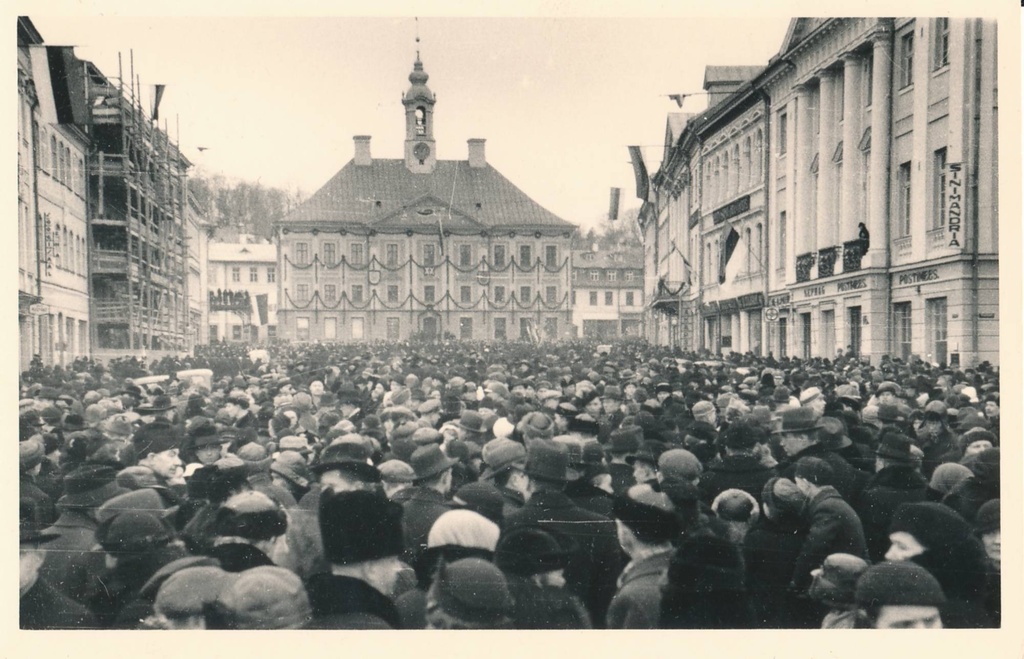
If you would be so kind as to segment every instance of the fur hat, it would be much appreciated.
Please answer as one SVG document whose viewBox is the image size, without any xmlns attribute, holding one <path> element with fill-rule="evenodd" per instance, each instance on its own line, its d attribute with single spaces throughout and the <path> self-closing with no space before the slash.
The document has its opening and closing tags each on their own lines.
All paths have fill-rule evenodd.
<svg viewBox="0 0 1024 659">
<path fill-rule="evenodd" d="M 619 520 L 631 530 L 640 541 L 646 544 L 659 544 L 669 542 L 679 534 L 678 519 L 675 514 L 675 506 L 664 492 L 655 492 L 650 485 L 641 484 L 630 487 L 625 494 L 614 499 L 612 514 L 613 518 Z"/>
<path fill-rule="evenodd" d="M 269 540 L 285 534 L 287 527 L 287 515 L 269 496 L 257 491 L 247 491 L 232 496 L 223 504 L 217 512 L 214 524 L 215 534 L 222 536 L 236 536 L 252 540 Z"/>
<path fill-rule="evenodd" d="M 400 555 L 404 549 L 402 522 L 402 505 L 388 500 L 382 493 L 360 490 L 335 493 L 330 490 L 323 490 L 319 504 L 319 521 L 325 557 L 330 563 L 344 565 L 355 564 L 377 559 Z"/>
</svg>

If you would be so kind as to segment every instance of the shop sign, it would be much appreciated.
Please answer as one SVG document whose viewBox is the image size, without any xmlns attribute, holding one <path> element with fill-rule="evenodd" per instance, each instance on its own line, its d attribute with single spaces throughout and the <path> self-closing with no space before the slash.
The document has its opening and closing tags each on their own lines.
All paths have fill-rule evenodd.
<svg viewBox="0 0 1024 659">
<path fill-rule="evenodd" d="M 53 239 L 51 231 L 51 226 L 50 213 L 43 214 L 43 225 L 44 247 L 43 261 L 44 265 L 45 273 L 48 276 L 52 275 L 52 265 L 54 249 Z"/>
<path fill-rule="evenodd" d="M 719 309 L 719 302 L 715 301 L 704 303 L 703 308 L 705 315 L 713 315 L 718 313 Z"/>
<path fill-rule="evenodd" d="M 899 285 L 908 285 L 917 284 L 930 281 L 938 280 L 939 276 L 937 268 L 919 271 L 906 273 L 899 275 L 898 279 Z"/>
<path fill-rule="evenodd" d="M 803 290 L 804 298 L 811 298 L 823 296 L 825 293 L 825 286 L 813 286 Z"/>
<path fill-rule="evenodd" d="M 724 312 L 733 312 L 739 310 L 739 302 L 735 297 L 730 299 L 720 301 L 720 309 Z"/>
<path fill-rule="evenodd" d="M 948 163 L 948 172 L 946 178 L 946 188 L 945 192 L 946 204 L 947 230 L 950 235 L 949 247 L 961 247 L 959 237 L 962 226 L 962 207 L 964 202 L 962 188 L 963 182 L 961 178 L 962 163 Z"/>
<path fill-rule="evenodd" d="M 773 295 L 768 298 L 768 306 L 777 307 L 784 307 L 790 305 L 791 296 L 789 292 L 781 294 Z"/>
<path fill-rule="evenodd" d="M 751 294 L 743 295 L 739 297 L 739 301 L 740 307 L 744 309 L 757 308 L 764 306 L 763 301 L 763 293 L 753 293 Z"/>
<path fill-rule="evenodd" d="M 839 292 L 845 292 L 855 290 L 863 289 L 867 287 L 865 278 L 859 278 L 841 282 L 837 286 Z"/>
<path fill-rule="evenodd" d="M 726 220 L 745 212 L 750 209 L 750 195 L 745 195 L 712 212 L 713 221 L 715 225 L 720 224 Z"/>
</svg>

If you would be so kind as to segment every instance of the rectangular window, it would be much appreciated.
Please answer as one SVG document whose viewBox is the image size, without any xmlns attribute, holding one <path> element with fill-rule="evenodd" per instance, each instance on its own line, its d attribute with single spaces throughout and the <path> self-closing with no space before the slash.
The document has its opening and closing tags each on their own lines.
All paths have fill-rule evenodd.
<svg viewBox="0 0 1024 659">
<path fill-rule="evenodd" d="M 387 300 L 390 303 L 397 303 L 399 295 L 398 286 L 396 285 L 388 285 L 386 290 Z"/>
<path fill-rule="evenodd" d="M 597 306 L 598 302 L 598 293 L 595 291 L 591 291 L 589 294 L 589 306 Z"/>
<path fill-rule="evenodd" d="M 855 357 L 859 357 L 861 352 L 861 347 L 862 329 L 861 325 L 862 321 L 861 308 L 859 305 L 848 309 L 849 344 L 848 349 Z"/>
<path fill-rule="evenodd" d="M 528 267 L 533 265 L 532 254 L 532 250 L 530 245 L 521 245 L 519 248 L 519 265 L 522 267 Z"/>
<path fill-rule="evenodd" d="M 946 364 L 948 347 L 947 336 L 947 297 L 926 299 L 926 349 L 928 354 L 926 360 L 931 363 Z"/>
<path fill-rule="evenodd" d="M 240 341 L 242 337 L 242 326 L 237 324 L 231 326 L 232 334 L 232 340 L 236 341 Z"/>
<path fill-rule="evenodd" d="M 778 121 L 778 154 L 782 155 L 786 154 L 787 150 L 788 126 L 787 113 L 783 112 L 779 114 Z"/>
<path fill-rule="evenodd" d="M 913 29 L 900 37 L 899 42 L 898 65 L 899 63 L 899 88 L 903 89 L 913 84 L 913 64 L 914 34 Z"/>
<path fill-rule="evenodd" d="M 386 244 L 386 253 L 385 262 L 388 267 L 394 267 L 398 265 L 398 252 L 399 248 L 398 244 L 392 243 Z"/>
<path fill-rule="evenodd" d="M 547 304 L 555 304 L 557 300 L 557 287 L 553 286 L 547 286 L 545 294 Z"/>
<path fill-rule="evenodd" d="M 624 278 L 626 282 L 630 282 L 634 281 L 635 277 L 635 272 L 631 271 L 626 271 L 624 275 Z"/>
<path fill-rule="evenodd" d="M 507 319 L 504 317 L 494 317 L 494 336 L 495 340 L 507 340 Z"/>
<path fill-rule="evenodd" d="M 471 302 L 471 287 L 464 285 L 460 287 L 460 302 L 464 304 Z"/>
<path fill-rule="evenodd" d="M 593 270 L 589 271 L 589 279 L 592 281 L 599 281 L 600 277 L 600 271 L 596 270 Z"/>
<path fill-rule="evenodd" d="M 353 340 L 362 340 L 364 335 L 364 317 L 356 317 L 352 319 L 351 331 Z"/>
<path fill-rule="evenodd" d="M 613 303 L 613 292 L 607 291 L 604 295 L 604 304 L 607 306 L 611 306 Z"/>
<path fill-rule="evenodd" d="M 897 236 L 902 237 L 910 236 L 911 218 L 911 162 L 907 162 L 899 165 L 897 179 Z"/>
<path fill-rule="evenodd" d="M 324 289 L 324 301 L 327 303 L 332 304 L 336 301 L 337 297 L 337 288 L 335 284 L 325 284 Z"/>
<path fill-rule="evenodd" d="M 574 290 L 572 291 L 571 292 L 571 303 L 574 307 L 576 304 L 576 291 Z"/>
<path fill-rule="evenodd" d="M 519 302 L 526 304 L 530 304 L 532 301 L 532 290 L 530 286 L 521 286 L 520 291 Z"/>
<path fill-rule="evenodd" d="M 607 273 L 607 280 L 611 282 L 617 281 L 617 271 L 613 270 L 609 270 Z"/>
<path fill-rule="evenodd" d="M 835 310 L 822 310 L 821 315 L 821 328 L 819 337 L 820 343 L 820 352 L 822 356 L 830 359 L 835 356 L 835 341 L 836 337 L 835 314 Z"/>
<path fill-rule="evenodd" d="M 333 242 L 325 242 L 323 246 L 324 263 L 329 266 L 334 266 L 337 262 L 337 245 Z"/>
<path fill-rule="evenodd" d="M 558 253 L 557 246 L 553 245 L 549 245 L 545 247 L 545 265 L 549 268 L 554 268 L 558 267 Z"/>
<path fill-rule="evenodd" d="M 276 266 L 267 266 L 267 283 L 276 283 Z"/>
<path fill-rule="evenodd" d="M 460 340 L 470 340 L 473 338 L 472 323 L 472 318 L 468 317 L 461 317 L 459 322 L 460 332 Z"/>
<path fill-rule="evenodd" d="M 298 265 L 305 265 L 309 263 L 309 245 L 305 242 L 297 242 L 295 245 L 295 263 Z"/>
<path fill-rule="evenodd" d="M 364 289 L 363 285 L 359 284 L 354 284 L 352 287 L 352 303 L 362 303 L 363 301 Z"/>
<path fill-rule="evenodd" d="M 933 203 L 932 224 L 933 228 L 941 228 L 946 226 L 946 180 L 947 150 L 945 147 L 935 151 L 933 155 Z"/>
<path fill-rule="evenodd" d="M 353 265 L 363 265 L 364 259 L 364 245 L 361 243 L 353 243 L 350 245 L 351 263 Z"/>
<path fill-rule="evenodd" d="M 259 280 L 258 273 L 258 268 L 252 265 L 249 270 L 249 281 L 256 284 Z"/>
<path fill-rule="evenodd" d="M 544 329 L 546 337 L 550 340 L 555 340 L 558 336 L 558 319 L 555 317 L 546 317 Z"/>
<path fill-rule="evenodd" d="M 903 302 L 893 304 L 894 321 L 893 332 L 894 330 L 893 342 L 896 353 L 899 357 L 905 361 L 909 360 L 912 353 L 912 302 Z"/>
<path fill-rule="evenodd" d="M 423 266 L 434 266 L 436 262 L 436 245 L 432 242 L 423 244 Z"/>
<path fill-rule="evenodd" d="M 939 69 L 949 64 L 948 56 L 949 54 L 949 17 L 940 17 L 935 20 L 934 50 L 933 69 Z"/>
<path fill-rule="evenodd" d="M 834 76 L 833 88 L 836 94 L 835 102 L 835 106 L 840 123 L 844 122 L 845 114 L 845 73 L 841 71 Z"/>
<path fill-rule="evenodd" d="M 277 330 L 276 325 L 267 325 L 267 337 L 268 341 L 276 339 Z"/>
<path fill-rule="evenodd" d="M 626 302 L 625 302 L 627 306 L 634 306 L 635 301 L 634 292 L 626 292 L 625 297 Z"/>
<path fill-rule="evenodd" d="M 431 285 L 425 285 L 424 288 L 424 302 L 428 304 L 433 304 L 435 301 L 435 286 Z"/>
<path fill-rule="evenodd" d="M 217 325 L 209 325 L 209 342 L 214 343 L 218 342 L 219 338 L 219 333 Z"/>
<path fill-rule="evenodd" d="M 308 341 L 310 337 L 309 328 L 309 317 L 298 317 L 296 320 L 296 338 L 300 341 Z"/>
<path fill-rule="evenodd" d="M 235 266 L 231 268 L 231 282 L 241 282 L 240 268 L 239 266 Z"/>
<path fill-rule="evenodd" d="M 520 340 L 530 340 L 530 318 L 520 318 Z"/>
<path fill-rule="evenodd" d="M 496 268 L 504 268 L 506 263 L 506 246 L 502 244 L 497 244 L 493 246 L 493 266 Z"/>
<path fill-rule="evenodd" d="M 388 317 L 386 320 L 386 338 L 389 340 L 398 340 L 400 337 L 400 319 L 396 317 Z"/>
<path fill-rule="evenodd" d="M 864 92 L 865 96 L 865 107 L 871 107 L 873 95 L 873 84 L 874 62 L 873 51 L 865 57 L 864 64 L 864 72 L 865 88 Z"/>
<path fill-rule="evenodd" d="M 296 284 L 296 301 L 300 303 L 304 303 L 309 301 L 309 284 Z"/>
<path fill-rule="evenodd" d="M 337 318 L 331 317 L 324 318 L 324 339 L 333 340 L 337 338 Z"/>
<path fill-rule="evenodd" d="M 459 247 L 459 263 L 460 267 L 468 267 L 472 265 L 472 246 L 467 244 L 461 244 Z"/>
<path fill-rule="evenodd" d="M 493 297 L 495 303 L 501 303 L 505 301 L 505 287 L 497 284 L 494 288 Z"/>
</svg>

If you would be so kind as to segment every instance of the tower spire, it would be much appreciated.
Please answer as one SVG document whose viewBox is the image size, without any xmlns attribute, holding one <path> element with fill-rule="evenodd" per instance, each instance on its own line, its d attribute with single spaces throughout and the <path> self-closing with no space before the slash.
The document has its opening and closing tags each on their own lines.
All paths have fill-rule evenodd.
<svg viewBox="0 0 1024 659">
<path fill-rule="evenodd" d="M 420 59 L 420 55 L 419 46 L 420 40 L 418 26 L 418 17 L 414 17 L 415 27 L 415 43 L 417 44 L 416 49 L 416 58 L 418 62 Z"/>
</svg>

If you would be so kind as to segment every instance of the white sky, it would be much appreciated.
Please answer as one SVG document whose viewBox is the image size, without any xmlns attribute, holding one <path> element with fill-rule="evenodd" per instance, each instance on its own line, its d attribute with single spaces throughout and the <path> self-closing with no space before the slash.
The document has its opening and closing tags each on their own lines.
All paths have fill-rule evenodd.
<svg viewBox="0 0 1024 659">
<path fill-rule="evenodd" d="M 560 18 L 420 17 L 421 56 L 435 95 L 435 132 L 439 159 L 466 159 L 467 138 L 485 137 L 488 161 L 535 200 L 565 219 L 589 228 L 607 213 L 609 187 L 622 187 L 622 211 L 638 205 L 626 145 L 642 144 L 651 174 L 658 168 L 667 112 L 680 111 L 666 94 L 701 91 L 705 65 L 763 65 L 780 48 L 789 18 L 751 14 L 746 17 Z M 167 84 L 160 112 L 174 137 L 176 114 L 184 153 L 203 171 L 313 193 L 353 156 L 352 135 L 370 134 L 373 157 L 401 158 L 405 119 L 401 102 L 416 53 L 414 18 L 284 17 L 263 18 L 59 16 L 28 13 L 49 45 L 76 45 L 76 54 L 97 64 L 109 77 L 117 77 L 119 51 L 127 80 L 130 51 L 147 100 L 153 83 Z M 681 112 L 704 110 L 706 97 L 688 98 Z"/>
</svg>

